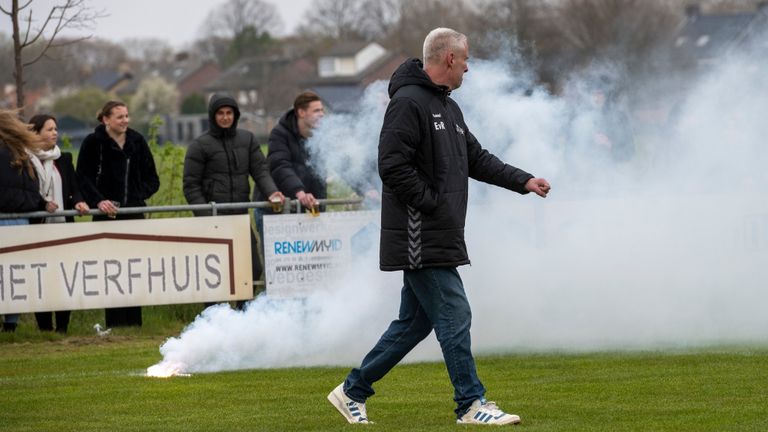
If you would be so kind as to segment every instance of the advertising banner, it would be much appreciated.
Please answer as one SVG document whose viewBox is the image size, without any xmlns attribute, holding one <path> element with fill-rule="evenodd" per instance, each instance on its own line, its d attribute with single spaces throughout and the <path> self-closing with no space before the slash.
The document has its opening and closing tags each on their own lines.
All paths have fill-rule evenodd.
<svg viewBox="0 0 768 432">
<path fill-rule="evenodd" d="M 314 217 L 308 213 L 285 215 L 264 215 L 265 272 L 267 293 L 270 297 L 281 298 L 303 298 L 314 290 L 343 276 L 343 271 L 350 265 L 355 254 L 361 254 L 378 247 L 380 215 L 378 211 L 357 211 L 353 212 L 326 212 Z"/>
<path fill-rule="evenodd" d="M 0 227 L 0 314 L 63 310 L 91 309 L 130 306 L 209 302 L 248 299 L 253 297 L 249 238 L 250 222 L 248 215 L 158 219 L 9 226 Z"/>
</svg>

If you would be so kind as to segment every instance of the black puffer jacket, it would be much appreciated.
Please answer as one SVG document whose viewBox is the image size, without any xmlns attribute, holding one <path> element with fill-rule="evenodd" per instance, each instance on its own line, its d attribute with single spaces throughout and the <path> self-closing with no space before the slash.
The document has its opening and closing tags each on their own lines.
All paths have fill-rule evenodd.
<svg viewBox="0 0 768 432">
<path fill-rule="evenodd" d="M 229 96 L 213 95 L 209 103 L 209 130 L 191 143 L 185 156 L 183 184 L 184 194 L 189 204 L 202 204 L 212 202 L 225 203 L 250 201 L 250 191 L 249 176 L 254 178 L 257 189 L 266 197 L 278 190 L 269 173 L 266 159 L 252 133 L 237 127 L 240 116 L 239 108 L 235 100 Z M 216 123 L 215 112 L 224 106 L 233 107 L 235 119 L 231 127 L 223 129 Z M 240 214 L 247 213 L 247 209 L 219 211 L 218 214 Z M 194 212 L 197 216 L 211 215 L 210 210 Z"/>
<path fill-rule="evenodd" d="M 469 131 L 459 107 L 449 96 L 448 88 L 434 84 L 423 70 L 421 60 L 409 59 L 394 72 L 389 85 L 390 102 L 386 112 L 379 142 L 379 173 L 383 183 L 380 260 L 381 270 L 419 269 L 424 267 L 457 266 L 469 263 L 464 237 L 465 218 L 467 209 L 469 177 L 525 194 L 525 183 L 534 176 L 504 163 L 484 149 Z"/>
<path fill-rule="evenodd" d="M 325 179 L 315 171 L 309 162 L 309 156 L 305 144 L 305 138 L 300 135 L 296 116 L 293 108 L 281 117 L 276 127 L 271 131 L 268 143 L 268 159 L 272 176 L 281 192 L 291 199 L 295 199 L 295 194 L 302 190 L 307 193 L 311 193 L 316 199 L 323 199 L 327 197 L 327 187 Z"/>
<path fill-rule="evenodd" d="M 31 176 L 27 168 L 20 168 L 11 166 L 12 154 L 0 140 L 0 213 L 21 213 L 45 210 L 46 203 L 39 191 L 38 181 Z"/>
<path fill-rule="evenodd" d="M 153 157 L 147 143 L 141 134 L 130 128 L 126 131 L 126 138 L 122 150 L 108 134 L 103 124 L 96 127 L 94 133 L 89 134 L 84 140 L 79 153 L 76 171 L 80 182 L 81 193 L 90 207 L 96 208 L 98 203 L 106 199 L 120 202 L 122 207 L 143 207 L 148 199 L 159 189 L 160 183 Z"/>
</svg>

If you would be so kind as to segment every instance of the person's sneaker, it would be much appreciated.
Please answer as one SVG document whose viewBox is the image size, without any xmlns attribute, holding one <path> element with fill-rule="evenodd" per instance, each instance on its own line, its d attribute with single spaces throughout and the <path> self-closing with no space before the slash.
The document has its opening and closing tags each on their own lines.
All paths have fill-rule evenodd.
<svg viewBox="0 0 768 432">
<path fill-rule="evenodd" d="M 347 397 L 343 390 L 343 383 L 330 392 L 327 398 L 330 402 L 346 419 L 349 423 L 358 424 L 365 424 L 372 423 L 367 418 L 366 408 L 365 403 L 359 403 Z"/>
<path fill-rule="evenodd" d="M 486 401 L 479 399 L 473 402 L 469 409 L 464 415 L 457 419 L 457 423 L 462 424 L 477 424 L 494 425 L 519 424 L 521 420 L 518 415 L 505 413 L 496 406 L 495 402 Z"/>
</svg>

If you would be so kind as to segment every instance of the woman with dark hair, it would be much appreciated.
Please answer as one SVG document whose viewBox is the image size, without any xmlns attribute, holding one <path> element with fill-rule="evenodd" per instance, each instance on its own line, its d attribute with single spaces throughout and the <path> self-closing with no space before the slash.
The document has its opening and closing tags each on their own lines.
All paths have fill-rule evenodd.
<svg viewBox="0 0 768 432">
<path fill-rule="evenodd" d="M 0 110 L 0 213 L 21 213 L 45 210 L 47 203 L 40 194 L 36 174 L 31 162 L 29 150 L 35 150 L 41 147 L 40 138 L 30 131 L 24 123 L 18 119 L 16 112 L 12 111 Z M 17 326 L 19 314 L 6 314 L 3 318 L 2 331 L 14 331 Z M 28 219 L 0 219 L 0 226 L 13 225 L 25 225 L 29 223 Z"/>
<path fill-rule="evenodd" d="M 45 199 L 48 211 L 77 209 L 82 216 L 90 210 L 81 194 L 74 168 L 71 153 L 62 153 L 57 145 L 58 132 L 56 119 L 51 115 L 39 114 L 32 117 L 29 121 L 32 131 L 42 138 L 42 148 L 32 152 L 30 159 L 37 176 L 40 195 Z M 43 331 L 53 331 L 53 321 L 51 312 L 36 312 L 35 316 L 39 329 Z M 56 331 L 62 333 L 67 332 L 71 311 L 57 311 L 55 315 Z M 41 223 L 51 223 L 74 222 L 74 217 L 53 216 L 42 219 Z"/>
<path fill-rule="evenodd" d="M 127 104 L 117 101 L 108 101 L 98 114 L 97 119 L 101 124 L 84 139 L 78 158 L 77 171 L 82 192 L 88 204 L 104 212 L 107 216 L 94 216 L 93 221 L 136 219 L 143 219 L 145 214 L 118 214 L 118 207 L 145 207 L 146 202 L 159 188 L 159 179 L 152 154 L 146 141 L 140 133 L 128 127 L 130 121 Z M 125 307 L 105 310 L 106 325 L 110 327 L 123 326 L 142 326 L 141 307 Z"/>
</svg>

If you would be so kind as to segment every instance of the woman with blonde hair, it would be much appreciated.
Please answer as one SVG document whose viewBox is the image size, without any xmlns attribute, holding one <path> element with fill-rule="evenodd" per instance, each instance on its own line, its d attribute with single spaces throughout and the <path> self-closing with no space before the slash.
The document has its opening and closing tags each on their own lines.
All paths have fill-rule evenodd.
<svg viewBox="0 0 768 432">
<path fill-rule="evenodd" d="M 28 129 L 27 125 L 19 120 L 16 111 L 0 110 L 0 213 L 21 213 L 45 210 L 47 203 L 39 192 L 38 180 L 28 150 L 34 151 L 42 147 L 40 138 Z M 3 325 L 3 331 L 14 331 L 17 326 L 19 314 L 9 314 L 4 316 Z M 29 223 L 28 219 L 22 218 L 15 219 L 0 219 L 0 226 L 11 225 L 23 225 Z"/>
</svg>

